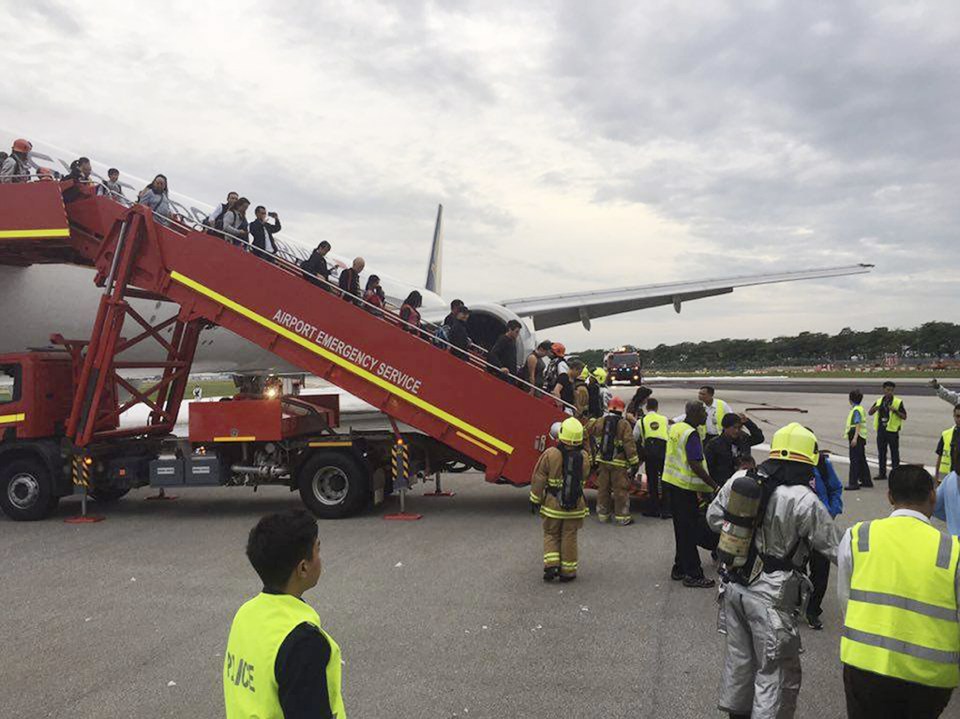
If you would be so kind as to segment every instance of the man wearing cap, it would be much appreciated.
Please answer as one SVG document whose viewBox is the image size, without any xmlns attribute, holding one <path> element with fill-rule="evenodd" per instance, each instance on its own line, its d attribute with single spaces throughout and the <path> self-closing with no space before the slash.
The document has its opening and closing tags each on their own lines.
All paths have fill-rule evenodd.
<svg viewBox="0 0 960 719">
<path fill-rule="evenodd" d="M 543 540 L 543 580 L 549 582 L 558 578 L 562 582 L 569 582 L 576 578 L 578 569 L 578 555 L 577 534 L 589 512 L 583 494 L 583 486 L 590 472 L 590 456 L 583 448 L 584 428 L 577 418 L 569 417 L 560 424 L 558 434 L 559 444 L 544 451 L 537 462 L 531 482 L 530 500 L 532 509 L 542 517 Z"/>
<path fill-rule="evenodd" d="M 630 478 L 636 474 L 640 460 L 630 424 L 624 417 L 625 403 L 621 398 L 614 396 L 607 405 L 607 412 L 603 417 L 589 421 L 588 431 L 593 440 L 591 444 L 595 449 L 595 460 L 598 464 L 597 479 L 597 517 L 600 522 L 610 522 L 612 503 L 614 520 L 618 525 L 625 526 L 634 523 L 630 511 Z"/>
<path fill-rule="evenodd" d="M 815 434 L 798 423 L 791 423 L 776 432 L 771 443 L 770 458 L 749 473 L 741 470 L 725 483 L 707 510 L 707 521 L 712 530 L 730 537 L 738 531 L 739 514 L 728 512 L 734 492 L 741 501 L 743 485 L 758 482 L 760 498 L 752 538 L 745 547 L 746 557 L 727 555 L 723 537 L 720 546 L 720 571 L 723 581 L 718 627 L 726 637 L 724 662 L 718 707 L 735 719 L 786 719 L 795 715 L 801 682 L 799 613 L 810 584 L 801 572 L 812 547 L 836 564 L 839 530 L 811 486 L 819 455 Z"/>
</svg>

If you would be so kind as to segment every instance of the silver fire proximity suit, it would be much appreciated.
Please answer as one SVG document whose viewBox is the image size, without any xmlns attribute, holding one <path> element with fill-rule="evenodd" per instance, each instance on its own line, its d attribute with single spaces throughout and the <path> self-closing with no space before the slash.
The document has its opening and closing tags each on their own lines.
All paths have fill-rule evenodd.
<svg viewBox="0 0 960 719">
<path fill-rule="evenodd" d="M 726 580 L 721 588 L 718 628 L 726 637 L 725 663 L 721 681 L 718 705 L 721 711 L 754 719 L 786 719 L 794 716 L 801 684 L 800 641 L 798 621 L 811 587 L 809 580 L 800 572 L 812 547 L 836 563 L 840 532 L 815 492 L 806 485 L 778 485 L 770 498 L 762 524 L 753 537 L 759 556 L 766 555 L 783 560 L 793 551 L 791 562 L 795 569 L 762 570 L 759 560 L 751 573 L 743 568 L 743 574 L 749 577 L 746 585 Z M 725 483 L 707 510 L 707 522 L 713 531 L 720 532 L 724 514 L 733 484 L 732 480 Z M 731 479 L 744 475 L 742 470 Z"/>
</svg>

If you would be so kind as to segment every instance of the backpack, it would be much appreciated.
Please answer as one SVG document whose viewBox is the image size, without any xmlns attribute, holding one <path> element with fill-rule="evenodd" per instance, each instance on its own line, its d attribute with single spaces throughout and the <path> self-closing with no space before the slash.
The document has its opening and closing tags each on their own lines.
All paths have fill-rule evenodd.
<svg viewBox="0 0 960 719">
<path fill-rule="evenodd" d="M 444 349 L 448 348 L 450 339 L 450 326 L 443 324 L 438 326 L 434 333 L 434 345 Z"/>
<path fill-rule="evenodd" d="M 601 460 L 609 462 L 613 460 L 616 453 L 617 430 L 618 430 L 621 417 L 615 414 L 609 414 L 604 418 L 603 431 L 600 449 Z"/>
<path fill-rule="evenodd" d="M 542 388 L 547 391 L 551 391 L 557 383 L 559 374 L 559 365 L 563 359 L 559 357 L 552 357 L 544 371 Z"/>
<path fill-rule="evenodd" d="M 599 384 L 595 381 L 587 383 L 588 397 L 588 416 L 594 418 L 598 418 L 603 415 L 603 411 L 601 403 L 601 390 Z"/>
</svg>

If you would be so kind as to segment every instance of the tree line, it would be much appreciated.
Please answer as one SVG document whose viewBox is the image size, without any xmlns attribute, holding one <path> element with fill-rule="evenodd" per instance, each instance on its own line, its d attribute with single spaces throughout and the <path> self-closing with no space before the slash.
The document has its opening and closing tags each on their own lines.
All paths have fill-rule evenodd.
<svg viewBox="0 0 960 719">
<path fill-rule="evenodd" d="M 928 322 L 911 329 L 894 329 L 879 327 L 869 331 L 855 331 L 848 327 L 833 335 L 815 332 L 802 332 L 797 335 L 777 337 L 769 340 L 755 339 L 725 339 L 697 342 L 687 342 L 671 345 L 661 344 L 651 349 L 640 349 L 639 353 L 645 369 L 694 370 L 702 368 L 745 369 L 784 365 L 797 366 L 827 364 L 872 363 L 894 353 L 903 361 L 960 357 L 960 325 L 948 322 Z M 577 353 L 590 367 L 601 365 L 606 351 L 595 349 Z"/>
</svg>

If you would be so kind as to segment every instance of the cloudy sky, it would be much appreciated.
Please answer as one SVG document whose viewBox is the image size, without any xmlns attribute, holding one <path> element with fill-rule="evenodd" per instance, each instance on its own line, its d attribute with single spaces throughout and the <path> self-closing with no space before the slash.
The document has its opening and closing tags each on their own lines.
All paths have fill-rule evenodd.
<svg viewBox="0 0 960 719">
<path fill-rule="evenodd" d="M 281 213 L 287 233 L 308 241 L 328 238 L 343 255 L 364 254 L 373 268 L 412 282 L 423 282 L 437 202 L 445 205 L 444 294 L 474 302 L 596 288 L 864 262 L 878 265 L 870 276 L 749 289 L 687 305 L 679 317 L 666 307 L 596 321 L 590 334 L 577 324 L 548 332 L 575 348 L 733 337 L 769 337 L 801 331 L 914 325 L 930 320 L 957 320 L 960 301 L 953 285 L 958 253 L 960 5 L 954 3 L 812 2 L 698 3 L 646 2 L 484 2 L 72 3 L 0 1 L 0 27 L 17 29 L 4 41 L 0 127 L 76 150 L 140 176 L 165 172 L 174 190 L 212 203 L 233 188 Z"/>
</svg>

